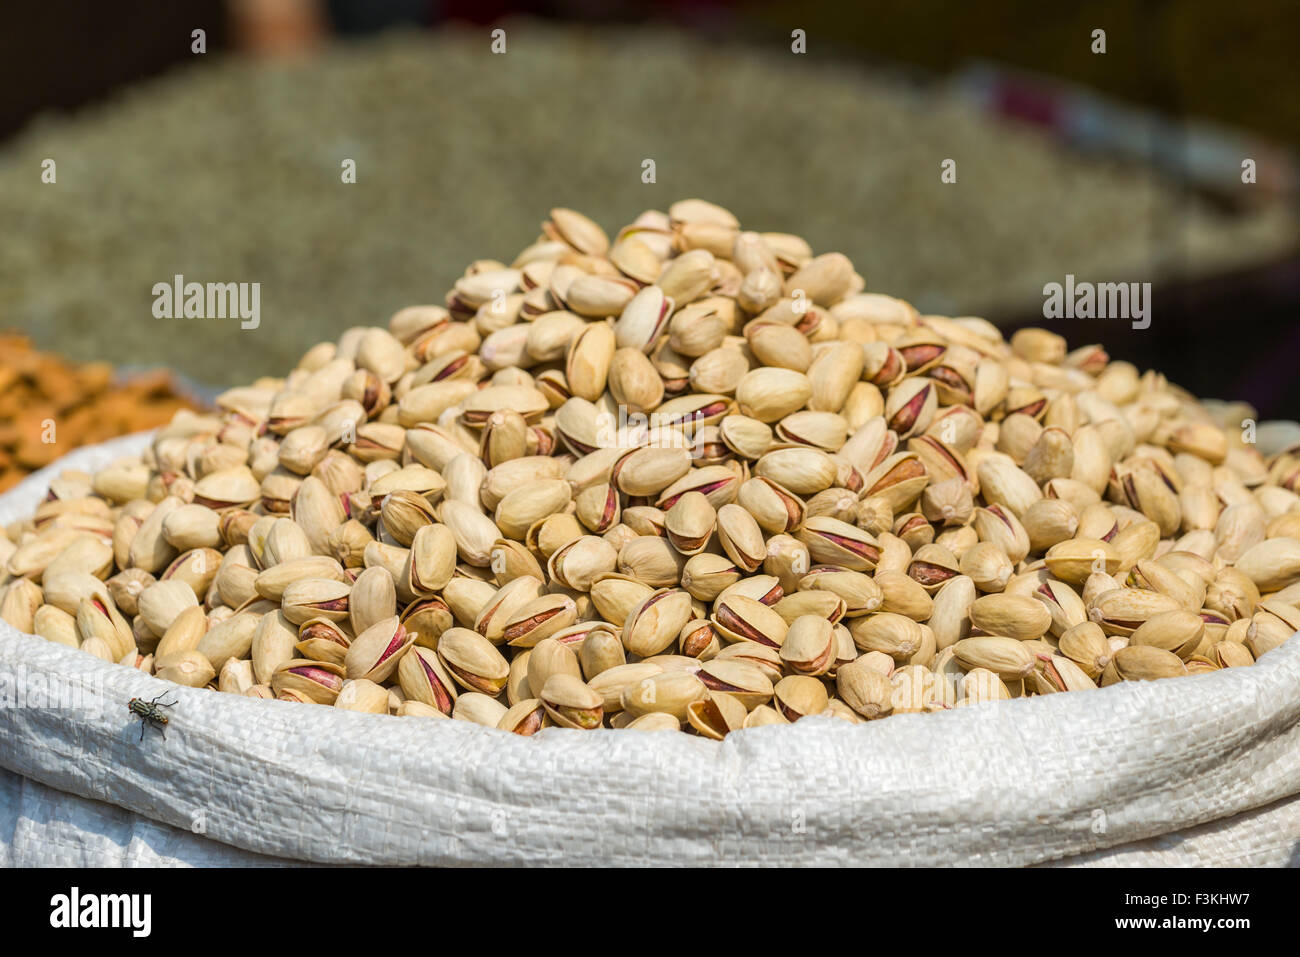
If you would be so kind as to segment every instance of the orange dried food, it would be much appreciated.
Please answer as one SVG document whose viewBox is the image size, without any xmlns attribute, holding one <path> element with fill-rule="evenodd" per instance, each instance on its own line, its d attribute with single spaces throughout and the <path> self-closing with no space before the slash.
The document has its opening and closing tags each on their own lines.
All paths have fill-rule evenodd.
<svg viewBox="0 0 1300 957">
<path fill-rule="evenodd" d="M 115 369 L 107 362 L 73 363 L 57 355 L 36 350 L 27 336 L 17 333 L 1 333 L 0 338 L 0 492 L 21 480 L 28 472 L 43 467 L 74 448 L 166 424 L 178 410 L 202 405 L 179 388 L 173 376 L 163 369 L 135 375 L 115 385 Z"/>
</svg>

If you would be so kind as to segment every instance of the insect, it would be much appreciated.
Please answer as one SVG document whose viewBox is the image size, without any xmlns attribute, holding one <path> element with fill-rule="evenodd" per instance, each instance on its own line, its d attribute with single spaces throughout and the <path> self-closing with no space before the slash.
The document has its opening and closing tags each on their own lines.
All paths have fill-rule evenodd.
<svg viewBox="0 0 1300 957">
<path fill-rule="evenodd" d="M 162 711 L 163 707 L 172 708 L 177 702 L 167 703 L 160 700 L 169 692 L 165 692 L 149 702 L 140 698 L 132 698 L 128 705 L 130 712 L 138 716 L 141 721 L 141 731 L 140 740 L 143 740 L 146 725 L 151 725 L 159 729 L 165 739 L 165 728 L 170 718 Z"/>
</svg>

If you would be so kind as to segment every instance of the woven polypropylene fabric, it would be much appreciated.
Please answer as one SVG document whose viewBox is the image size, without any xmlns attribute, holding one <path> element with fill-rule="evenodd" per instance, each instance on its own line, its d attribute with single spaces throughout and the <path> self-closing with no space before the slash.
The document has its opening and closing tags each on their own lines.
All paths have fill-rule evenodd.
<svg viewBox="0 0 1300 957">
<path fill-rule="evenodd" d="M 55 790 L 12 772 L 0 770 L 0 867 L 116 867 L 289 866 L 295 863 L 254 854 L 154 821 L 122 808 Z"/>
<path fill-rule="evenodd" d="M 181 688 L 0 625 L 0 767 L 76 798 L 61 802 L 41 791 L 49 815 L 72 825 L 59 833 L 100 834 L 85 805 L 87 797 L 242 851 L 301 861 L 388 864 L 1030 864 L 1078 857 L 1078 863 L 1286 863 L 1300 831 L 1293 795 L 1300 794 L 1300 642 L 1289 643 L 1251 667 L 1165 682 L 1123 684 L 1095 692 L 1034 697 L 932 715 L 904 715 L 856 726 L 825 717 L 735 733 L 719 744 L 688 735 L 552 730 L 529 739 L 462 722 L 369 715 Z M 166 691 L 177 701 L 165 739 L 150 730 L 143 741 L 125 703 Z M 0 522 L 29 514 L 45 488 L 39 474 L 0 500 Z M 94 468 L 144 442 L 139 438 L 73 454 L 57 467 Z"/>
</svg>

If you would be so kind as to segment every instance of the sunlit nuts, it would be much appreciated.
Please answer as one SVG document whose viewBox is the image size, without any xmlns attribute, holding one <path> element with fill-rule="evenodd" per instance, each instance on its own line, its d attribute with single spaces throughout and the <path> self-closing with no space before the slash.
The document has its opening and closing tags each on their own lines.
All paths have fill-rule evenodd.
<svg viewBox="0 0 1300 957">
<path fill-rule="evenodd" d="M 598 534 L 604 533 L 619 522 L 621 515 L 621 507 L 618 490 L 608 483 L 602 483 L 584 488 L 574 498 L 576 518 L 589 530 Z"/>
<path fill-rule="evenodd" d="M 494 385 L 473 392 L 460 403 L 460 423 L 472 428 L 480 428 L 485 425 L 493 413 L 500 410 L 511 410 L 521 415 L 530 423 L 537 422 L 549 409 L 549 403 L 544 395 L 534 387 L 526 385 Z"/>
<path fill-rule="evenodd" d="M 662 491 L 654 504 L 661 510 L 670 509 L 682 495 L 690 491 L 696 491 L 704 495 L 711 505 L 716 509 L 735 500 L 740 482 L 736 471 L 727 465 L 694 467 Z"/>
<path fill-rule="evenodd" d="M 413 645 L 414 637 L 394 616 L 373 625 L 353 640 L 346 653 L 344 663 L 347 678 L 366 678 L 373 681 L 382 682 L 388 679 L 396 669 L 401 659 Z"/>
<path fill-rule="evenodd" d="M 737 503 L 755 519 L 762 528 L 773 535 L 795 530 L 804 520 L 805 508 L 802 499 L 769 478 L 755 477 L 739 485 Z"/>
<path fill-rule="evenodd" d="M 1084 622 L 1069 629 L 1059 637 L 1059 652 L 1074 662 L 1092 680 L 1097 680 L 1109 662 L 1113 653 L 1110 644 L 1101 628 L 1093 622 Z"/>
<path fill-rule="evenodd" d="M 38 607 L 32 615 L 32 633 L 54 643 L 77 649 L 82 642 L 77 634 L 74 617 L 61 609 L 49 604 Z"/>
<path fill-rule="evenodd" d="M 467 629 L 454 627 L 445 631 L 439 639 L 437 656 L 456 683 L 466 690 L 479 692 L 495 697 L 505 686 L 509 671 L 509 664 L 491 643 L 480 635 Z M 358 636 L 354 649 L 363 636 Z"/>
<path fill-rule="evenodd" d="M 649 353 L 665 330 L 668 318 L 676 307 L 673 298 L 656 284 L 646 287 L 631 298 L 624 307 L 613 327 L 617 347 L 630 347 Z"/>
<path fill-rule="evenodd" d="M 848 294 L 853 284 L 853 266 L 846 256 L 839 253 L 828 253 L 807 260 L 785 280 L 784 293 L 788 296 L 802 296 L 819 306 L 831 306 Z"/>
<path fill-rule="evenodd" d="M 748 572 L 754 572 L 760 567 L 767 553 L 766 546 L 762 532 L 753 516 L 738 504 L 727 504 L 717 511 L 717 528 L 719 542 L 727 556 L 741 569 Z"/>
<path fill-rule="evenodd" d="M 932 594 L 938 591 L 944 584 L 960 575 L 959 562 L 947 548 L 932 544 L 924 544 L 916 549 L 907 568 L 907 575 Z"/>
<path fill-rule="evenodd" d="M 617 572 L 653 588 L 665 588 L 675 586 L 679 581 L 686 558 L 675 550 L 666 539 L 651 535 L 642 535 L 624 545 L 618 556 Z"/>
<path fill-rule="evenodd" d="M 836 646 L 832 622 L 814 615 L 804 615 L 794 619 L 790 624 L 785 640 L 780 648 L 781 661 L 794 673 L 813 676 L 824 675 L 833 668 L 836 658 Z"/>
<path fill-rule="evenodd" d="M 260 496 L 260 481 L 245 467 L 237 467 L 208 473 L 195 483 L 194 496 L 194 504 L 202 505 L 214 510 L 251 505 Z"/>
<path fill-rule="evenodd" d="M 517 702 L 503 715 L 497 725 L 498 729 L 529 737 L 553 723 L 539 698 L 529 698 Z"/>
<path fill-rule="evenodd" d="M 808 547 L 810 557 L 814 563 L 838 565 L 853 571 L 873 571 L 880 558 L 880 548 L 876 538 L 860 528 L 827 516 L 815 516 L 806 520 L 796 537 Z"/>
<path fill-rule="evenodd" d="M 784 596 L 771 607 L 789 624 L 801 616 L 815 616 L 834 624 L 840 622 L 844 617 L 846 606 L 844 600 L 835 593 L 827 590 L 800 590 Z"/>
<path fill-rule="evenodd" d="M 550 678 L 558 674 L 564 674 L 580 680 L 582 676 L 580 664 L 574 651 L 570 646 L 555 638 L 545 638 L 528 651 L 526 671 L 526 691 L 533 696 L 538 696 Z"/>
<path fill-rule="evenodd" d="M 706 697 L 688 704 L 686 711 L 688 724 L 700 735 L 715 740 L 720 740 L 732 731 L 741 729 L 747 716 L 747 710 L 736 698 L 729 695 L 711 691 Z"/>
<path fill-rule="evenodd" d="M 343 710 L 371 714 L 390 714 L 390 699 L 389 690 L 374 682 L 366 679 L 349 679 L 344 682 L 334 703 L 334 707 Z"/>
<path fill-rule="evenodd" d="M 799 579 L 807 572 L 811 565 L 806 545 L 789 535 L 781 534 L 772 536 L 767 542 L 767 556 L 764 560 L 762 568 L 765 574 L 776 577 L 784 592 L 794 591 L 797 587 Z"/>
<path fill-rule="evenodd" d="M 759 601 L 739 594 L 733 594 L 716 599 L 710 619 L 723 637 L 732 642 L 747 641 L 779 649 L 784 642 L 789 626 L 778 612 Z"/>
<path fill-rule="evenodd" d="M 708 678 L 708 674 L 719 674 L 713 666 L 728 662 L 738 662 L 755 667 L 768 679 L 769 683 L 779 680 L 783 673 L 783 668 L 778 648 L 750 641 L 741 641 L 723 646 L 714 658 L 700 666 L 700 671 L 709 687 L 716 687 Z M 726 677 L 729 684 L 751 686 Z M 730 689 L 718 688 L 714 690 L 729 690 L 736 691 L 734 687 Z M 751 688 L 751 690 L 761 690 L 761 688 Z"/>
<path fill-rule="evenodd" d="M 586 730 L 600 727 L 603 719 L 603 708 L 602 697 L 579 679 L 567 674 L 557 674 L 549 677 L 538 696 L 546 712 L 558 726 Z"/>
<path fill-rule="evenodd" d="M 570 340 L 565 363 L 565 378 L 573 394 L 589 401 L 596 401 L 604 391 L 609 370 L 616 348 L 616 337 L 613 327 L 605 323 L 588 323 Z"/>
<path fill-rule="evenodd" d="M 1275 591 L 1300 581 L 1300 539 L 1279 537 L 1269 539 L 1252 547 L 1242 554 L 1235 563 L 1235 567 L 1253 581 L 1261 592 Z"/>
<path fill-rule="evenodd" d="M 513 647 L 530 648 L 542 640 L 575 623 L 577 619 L 577 608 L 573 599 L 564 594 L 552 594 L 538 597 L 518 607 L 504 624 L 502 636 L 507 644 Z"/>
<path fill-rule="evenodd" d="M 655 495 L 689 472 L 691 465 L 691 458 L 688 450 L 682 448 L 648 447 L 635 450 L 625 455 L 616 462 L 611 473 L 611 481 L 624 493 L 631 496 Z"/>
<path fill-rule="evenodd" d="M 736 397 L 740 413 L 764 423 L 774 423 L 804 407 L 812 394 L 812 386 L 807 376 L 798 371 L 771 366 L 764 366 L 748 372 L 740 381 L 736 390 Z"/>
<path fill-rule="evenodd" d="M 1014 569 L 1009 557 L 999 546 L 990 542 L 981 542 L 964 551 L 958 564 L 960 572 L 970 578 L 981 591 L 990 592 L 1000 592 L 1010 579 Z"/>
<path fill-rule="evenodd" d="M 1129 637 L 1130 646 L 1146 645 L 1172 652 L 1185 661 L 1195 652 L 1205 633 L 1206 624 L 1199 614 L 1185 610 L 1174 610 L 1153 615 L 1135 629 Z"/>
<path fill-rule="evenodd" d="M 751 417 L 737 414 L 725 417 L 719 425 L 721 436 L 725 444 L 738 455 L 751 461 L 758 460 L 770 447 L 773 440 L 773 433 L 770 426 Z"/>
<path fill-rule="evenodd" d="M 532 525 L 548 516 L 564 511 L 571 499 L 571 489 L 568 483 L 561 479 L 544 479 L 513 490 L 503 497 L 496 508 L 495 524 L 505 536 L 521 540 Z"/>
<path fill-rule="evenodd" d="M 721 647 L 717 633 L 712 624 L 704 619 L 693 619 L 683 626 L 678 637 L 678 650 L 681 655 L 700 660 L 709 660 L 717 654 Z"/>
<path fill-rule="evenodd" d="M 344 584 L 345 578 L 342 566 L 334 559 L 318 555 L 287 561 L 274 565 L 257 575 L 253 584 L 258 595 L 269 600 L 280 602 L 291 585 L 309 580 L 329 580 Z"/>
<path fill-rule="evenodd" d="M 556 639 L 564 644 L 570 632 L 582 631 L 583 635 L 577 654 L 583 676 L 590 680 L 611 669 L 626 664 L 626 656 L 618 630 L 612 624 L 603 622 L 583 622 L 557 633 Z"/>
<path fill-rule="evenodd" d="M 1176 600 L 1159 593 L 1130 588 L 1121 588 L 1104 591 L 1088 607 L 1089 618 L 1100 625 L 1106 633 L 1112 635 L 1129 636 L 1150 619 L 1163 613 L 1180 610 Z"/>
<path fill-rule="evenodd" d="M 273 691 L 279 698 L 286 692 L 295 692 L 318 704 L 333 705 L 344 683 L 344 670 L 337 665 L 300 659 L 293 659 L 280 665 L 273 674 L 270 683 Z"/>
<path fill-rule="evenodd" d="M 310 578 L 291 582 L 284 588 L 281 598 L 281 606 L 286 617 L 294 624 L 300 624 L 314 617 L 324 617 L 330 620 L 345 621 L 349 614 L 349 598 L 351 587 L 349 583 L 323 578 Z"/>
<path fill-rule="evenodd" d="M 1102 540 L 1077 538 L 1061 542 L 1049 549 L 1045 558 L 1046 566 L 1052 575 L 1072 585 L 1082 585 L 1091 573 L 1100 572 L 1112 575 L 1120 569 L 1120 557 L 1111 544 Z"/>
<path fill-rule="evenodd" d="M 966 481 L 960 478 L 952 478 L 928 485 L 921 495 L 921 510 L 926 519 L 937 524 L 947 526 L 959 526 L 965 524 L 970 518 L 974 507 L 970 487 Z"/>
<path fill-rule="evenodd" d="M 621 628 L 632 611 L 643 601 L 653 593 L 655 589 L 631 576 L 617 573 L 607 573 L 594 580 L 591 587 L 590 596 L 593 604 L 602 617 L 616 627 Z"/>
<path fill-rule="evenodd" d="M 681 586 L 694 597 L 702 601 L 711 602 L 726 588 L 740 580 L 742 574 L 733 561 L 725 556 L 709 553 L 702 553 L 692 557 L 684 564 L 681 574 Z"/>
<path fill-rule="evenodd" d="M 1052 615 L 1045 603 L 1026 596 L 1003 594 L 990 594 L 980 598 L 971 604 L 969 611 L 972 626 L 983 634 L 1004 636 L 1024 640 L 1034 639 L 1046 634 L 1052 623 Z"/>
<path fill-rule="evenodd" d="M 723 590 L 715 600 L 715 605 L 731 597 L 739 596 L 755 600 L 767 606 L 773 606 L 781 600 L 784 594 L 779 580 L 774 576 L 763 574 L 746 577 Z"/>
<path fill-rule="evenodd" d="M 923 462 L 914 451 L 889 455 L 863 477 L 862 496 L 864 500 L 875 498 L 884 502 L 894 514 L 906 511 L 919 497 L 929 481 L 929 475 Z"/>
<path fill-rule="evenodd" d="M 657 280 L 656 285 L 662 289 L 665 295 L 679 305 L 688 304 L 706 292 L 712 283 L 715 273 L 714 255 L 706 249 L 696 247 L 671 259 Z"/>
<path fill-rule="evenodd" d="M 667 536 L 674 548 L 683 555 L 692 556 L 701 552 L 707 547 L 718 524 L 718 513 L 703 494 L 697 491 L 687 491 L 666 511 L 664 525 Z M 730 505 L 723 507 L 733 509 L 739 506 Z"/>
<path fill-rule="evenodd" d="M 547 571 L 552 578 L 563 586 L 582 592 L 589 592 L 597 578 L 613 571 L 616 566 L 618 555 L 617 550 L 603 539 L 596 536 L 583 536 L 563 546 L 552 554 L 547 564 Z"/>
<path fill-rule="evenodd" d="M 664 381 L 649 358 L 639 348 L 625 347 L 615 351 L 608 373 L 608 387 L 611 395 L 619 405 L 625 407 L 629 413 L 648 413 L 661 404 L 664 396 Z"/>
<path fill-rule="evenodd" d="M 687 710 L 691 703 L 704 699 L 710 691 L 696 674 L 685 671 L 661 671 L 654 674 L 632 680 L 623 686 L 621 693 L 621 707 L 634 717 L 656 712 L 662 712 L 672 715 L 684 723 L 687 719 Z M 604 678 L 617 669 L 613 669 L 600 677 Z M 639 666 L 629 665 L 624 667 L 631 669 Z"/>
<path fill-rule="evenodd" d="M 927 378 L 907 379 L 891 389 L 884 405 L 884 415 L 889 428 L 903 438 L 924 432 L 935 414 L 938 398 L 934 382 Z"/>
<path fill-rule="evenodd" d="M 840 698 L 861 717 L 871 720 L 887 716 L 892 712 L 892 696 L 893 688 L 887 676 L 880 673 L 861 660 L 839 667 L 836 677 L 836 687 Z"/>
<path fill-rule="evenodd" d="M 783 677 L 774 687 L 773 706 L 783 718 L 792 722 L 804 717 L 821 713 L 827 708 L 829 697 L 825 686 L 822 681 L 812 677 L 799 675 Z"/>
<path fill-rule="evenodd" d="M 1099 684 L 1104 687 L 1123 681 L 1142 681 L 1187 675 L 1187 667 L 1179 657 L 1171 652 L 1149 645 L 1131 645 L 1117 651 L 1103 672 Z"/>
<path fill-rule="evenodd" d="M 768 451 L 754 464 L 754 473 L 758 476 L 770 479 L 793 494 L 803 496 L 812 495 L 832 486 L 838 477 L 836 463 L 828 454 L 820 450 L 806 447 L 794 447 Z"/>
<path fill-rule="evenodd" d="M 905 662 L 921 648 L 923 635 L 920 624 L 904 615 L 892 612 L 884 612 L 852 620 L 847 625 L 857 647 L 865 652 L 878 651 L 888 655 L 896 661 Z"/>
<path fill-rule="evenodd" d="M 380 505 L 380 513 L 384 528 L 399 544 L 409 547 L 416 532 L 422 527 L 434 523 L 437 519 L 434 508 L 424 496 L 408 490 L 400 490 L 384 496 Z"/>
<path fill-rule="evenodd" d="M 1023 516 L 1029 506 L 1042 497 L 1042 493 L 1037 483 L 1009 457 L 1001 454 L 990 454 L 981 458 L 976 469 L 982 495 L 986 502 L 1003 506 L 1018 516 Z"/>
<path fill-rule="evenodd" d="M 1015 639 L 1002 636 L 981 636 L 962 639 L 952 646 L 957 660 L 967 668 L 984 668 L 996 674 L 1005 680 L 1013 680 L 1027 677 L 1034 669 L 1035 657 L 1025 644 Z"/>
<path fill-rule="evenodd" d="M 798 587 L 802 590 L 826 590 L 835 594 L 845 602 L 845 616 L 856 617 L 880 610 L 883 594 L 878 584 L 866 574 L 842 569 L 832 566 L 812 568 L 806 576 L 799 578 Z"/>
<path fill-rule="evenodd" d="M 648 596 L 629 614 L 622 627 L 622 641 L 628 652 L 644 658 L 659 654 L 671 646 L 677 639 L 682 628 L 692 616 L 691 596 L 685 591 L 662 589 Z"/>
</svg>

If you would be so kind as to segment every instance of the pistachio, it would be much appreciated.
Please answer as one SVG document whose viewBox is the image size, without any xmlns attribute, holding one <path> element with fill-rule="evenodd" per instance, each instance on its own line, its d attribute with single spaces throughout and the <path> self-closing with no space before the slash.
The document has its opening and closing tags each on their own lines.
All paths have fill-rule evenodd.
<svg viewBox="0 0 1300 957">
<path fill-rule="evenodd" d="M 813 677 L 792 675 L 781 679 L 774 687 L 773 698 L 773 707 L 785 720 L 793 722 L 800 718 L 818 714 L 826 710 L 829 700 L 825 684 Z"/>
<path fill-rule="evenodd" d="M 708 545 L 718 524 L 718 512 L 703 494 L 697 491 L 688 491 L 681 495 L 665 514 L 664 526 L 669 542 L 683 555 L 692 556 L 702 552 Z M 728 505 L 723 509 L 736 509 L 740 506 Z M 747 518 L 750 513 L 740 510 Z"/>
<path fill-rule="evenodd" d="M 661 671 L 630 681 L 622 687 L 620 702 L 621 708 L 635 718 L 652 713 L 661 712 L 674 716 L 680 721 L 686 721 L 690 704 L 707 698 L 709 691 L 698 675 L 685 671 Z"/>
<path fill-rule="evenodd" d="M 643 658 L 661 653 L 677 639 L 679 633 L 691 616 L 692 608 L 689 594 L 683 591 L 660 589 L 646 598 L 629 614 L 622 627 L 622 641 L 626 650 Z"/>
<path fill-rule="evenodd" d="M 1143 681 L 1185 675 L 1188 668 L 1178 656 L 1168 651 L 1149 645 L 1131 645 L 1117 651 L 1103 672 L 1100 681 L 1102 688 L 1120 681 Z"/>
<path fill-rule="evenodd" d="M 546 712 L 557 725 L 573 729 L 588 730 L 600 727 L 603 719 L 603 700 L 601 696 L 576 677 L 566 674 L 556 674 L 547 679 L 538 696 Z"/>
<path fill-rule="evenodd" d="M 1029 597 L 1006 594 L 990 594 L 976 600 L 970 605 L 969 614 L 972 626 L 984 634 L 1005 636 L 1023 640 L 1038 638 L 1047 632 L 1052 623 L 1052 614 L 1044 603 Z"/>
<path fill-rule="evenodd" d="M 494 696 L 504 688 L 509 674 L 509 664 L 493 646 L 481 635 L 463 628 L 450 628 L 440 637 L 436 653 L 450 675 L 466 690 Z M 363 636 L 359 636 L 353 647 L 360 642 Z M 397 643 L 395 638 L 390 641 L 390 645 Z"/>
<path fill-rule="evenodd" d="M 860 659 L 837 670 L 836 683 L 838 694 L 856 713 L 869 720 L 888 716 L 892 711 L 893 689 L 888 677 L 873 669 Z"/>
<path fill-rule="evenodd" d="M 286 376 L 222 393 L 217 416 L 181 415 L 138 456 L 52 478 L 47 500 L 0 535 L 0 618 L 46 639 L 191 686 L 366 712 L 457 718 L 529 736 L 549 726 L 684 729 L 709 739 L 820 712 L 850 722 L 1253 664 L 1300 628 L 1300 457 L 1290 448 L 1268 458 L 1217 424 L 1229 414 L 1090 346 L 1071 352 L 1055 332 L 1025 328 L 1007 339 L 988 321 L 919 314 L 909 303 L 871 292 L 841 253 L 817 254 L 797 235 L 744 232 L 731 212 L 699 199 L 643 214 L 613 238 L 577 211 L 553 208 L 539 238 L 512 262 L 474 261 L 438 305 L 402 309 L 385 328 L 355 328 L 310 350 Z"/>
<path fill-rule="evenodd" d="M 1035 659 L 1033 654 L 1023 643 L 1011 638 L 999 636 L 984 636 L 961 639 L 953 645 L 954 653 L 958 661 L 967 668 L 983 668 L 996 674 L 1005 680 L 1024 678 L 1033 671 Z"/>
<path fill-rule="evenodd" d="M 721 635 L 729 641 L 747 641 L 779 649 L 784 641 L 789 627 L 781 615 L 758 600 L 737 594 L 720 598 L 715 601 L 711 620 Z"/>
<path fill-rule="evenodd" d="M 412 646 L 415 636 L 406 630 L 397 617 L 393 616 L 376 623 L 356 637 L 349 646 L 345 656 L 344 667 L 349 678 L 361 678 L 381 682 L 388 678 L 396 669 L 402 658 Z"/>
<path fill-rule="evenodd" d="M 154 661 L 154 674 L 158 677 L 190 688 L 201 688 L 206 686 L 215 678 L 217 673 L 210 661 L 197 650 L 175 652 Z"/>
<path fill-rule="evenodd" d="M 836 660 L 836 645 L 832 623 L 823 617 L 812 615 L 802 615 L 791 622 L 780 650 L 781 661 L 796 674 L 811 675 L 824 675 L 832 669 Z"/>
</svg>

